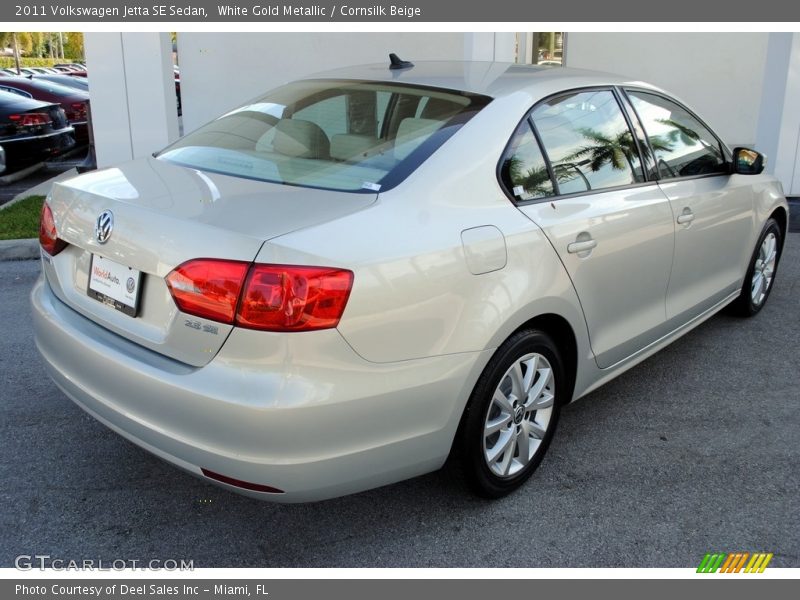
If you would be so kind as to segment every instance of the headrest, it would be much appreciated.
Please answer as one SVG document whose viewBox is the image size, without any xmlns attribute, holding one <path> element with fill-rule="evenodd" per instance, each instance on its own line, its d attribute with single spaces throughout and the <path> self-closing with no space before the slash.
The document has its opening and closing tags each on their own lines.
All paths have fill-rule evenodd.
<svg viewBox="0 0 800 600">
<path fill-rule="evenodd" d="M 354 134 L 336 134 L 331 137 L 330 146 L 330 156 L 335 159 L 340 160 L 349 160 L 360 155 L 363 155 L 377 146 L 378 140 L 374 136 Z"/>
<path fill-rule="evenodd" d="M 316 124 L 310 121 L 295 119 L 281 119 L 276 125 L 276 130 L 273 145 L 274 151 L 289 156 L 305 158 L 329 158 L 330 143 L 324 131 Z"/>
<path fill-rule="evenodd" d="M 419 118 L 405 118 L 400 123 L 395 141 L 394 155 L 397 160 L 403 160 L 423 143 L 434 132 L 441 127 L 444 123 L 438 120 Z"/>
<path fill-rule="evenodd" d="M 444 99 L 431 97 L 428 100 L 424 107 L 420 116 L 424 118 L 443 120 L 453 115 L 463 108 L 460 104 Z"/>
</svg>

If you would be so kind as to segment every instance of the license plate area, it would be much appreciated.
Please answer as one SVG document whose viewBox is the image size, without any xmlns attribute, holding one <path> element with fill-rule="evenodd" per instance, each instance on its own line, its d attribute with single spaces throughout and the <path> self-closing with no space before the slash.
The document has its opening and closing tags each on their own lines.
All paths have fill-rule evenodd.
<svg viewBox="0 0 800 600">
<path fill-rule="evenodd" d="M 87 292 L 89 296 L 111 307 L 132 317 L 136 317 L 138 313 L 142 279 L 141 272 L 101 256 L 92 254 L 90 263 L 88 288 Z"/>
</svg>

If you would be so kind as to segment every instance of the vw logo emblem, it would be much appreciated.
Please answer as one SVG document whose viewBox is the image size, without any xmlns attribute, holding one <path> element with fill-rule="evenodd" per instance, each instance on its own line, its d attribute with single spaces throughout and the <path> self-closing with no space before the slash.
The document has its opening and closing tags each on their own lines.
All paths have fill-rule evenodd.
<svg viewBox="0 0 800 600">
<path fill-rule="evenodd" d="M 514 410 L 514 420 L 515 424 L 519 424 L 522 422 L 524 414 L 524 406 L 520 405 L 518 405 Z"/>
<path fill-rule="evenodd" d="M 112 232 L 114 223 L 113 214 L 110 210 L 104 210 L 96 219 L 94 231 L 95 238 L 99 244 L 103 244 L 107 242 Z"/>
</svg>

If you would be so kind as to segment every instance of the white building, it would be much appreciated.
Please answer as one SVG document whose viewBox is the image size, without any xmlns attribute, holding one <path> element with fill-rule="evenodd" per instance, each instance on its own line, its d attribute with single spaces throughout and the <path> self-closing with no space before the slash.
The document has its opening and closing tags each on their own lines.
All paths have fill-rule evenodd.
<svg viewBox="0 0 800 600">
<path fill-rule="evenodd" d="M 730 146 L 754 146 L 768 156 L 768 169 L 780 179 L 788 196 L 800 193 L 800 33 L 567 33 L 564 37 L 563 62 L 566 66 L 608 71 L 651 82 L 676 94 L 699 112 Z M 301 75 L 350 64 L 387 61 L 389 51 L 411 61 L 430 59 L 531 61 L 531 33 L 418 33 L 398 32 L 386 33 L 178 33 L 184 131 L 189 131 L 272 87 Z M 102 166 L 152 153 L 177 138 L 179 129 L 174 92 L 171 41 L 167 33 L 86 33 L 85 38 L 86 57 L 91 76 L 92 107 L 98 163 Z"/>
</svg>

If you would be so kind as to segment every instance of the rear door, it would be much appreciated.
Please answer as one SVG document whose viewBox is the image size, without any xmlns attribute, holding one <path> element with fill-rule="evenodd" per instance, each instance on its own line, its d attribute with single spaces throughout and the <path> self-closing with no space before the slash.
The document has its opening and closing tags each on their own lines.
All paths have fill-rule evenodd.
<svg viewBox="0 0 800 600">
<path fill-rule="evenodd" d="M 633 135 L 614 91 L 610 88 L 575 91 L 543 101 L 520 126 L 509 146 L 501 168 L 501 178 L 520 210 L 545 232 L 573 281 L 583 309 L 597 363 L 602 368 L 608 367 L 643 348 L 663 335 L 665 323 L 665 296 L 672 260 L 674 237 L 673 217 L 669 202 L 656 183 L 646 181 L 641 162 L 638 141 Z"/>
<path fill-rule="evenodd" d="M 667 317 L 675 327 L 693 318 L 739 289 L 752 247 L 754 209 L 752 189 L 746 177 L 731 175 L 724 147 L 715 134 L 687 109 L 675 101 L 658 93 L 631 89 L 626 92 L 647 134 L 657 168 L 661 188 L 669 199 L 676 222 L 675 255 L 666 301 Z"/>
</svg>

